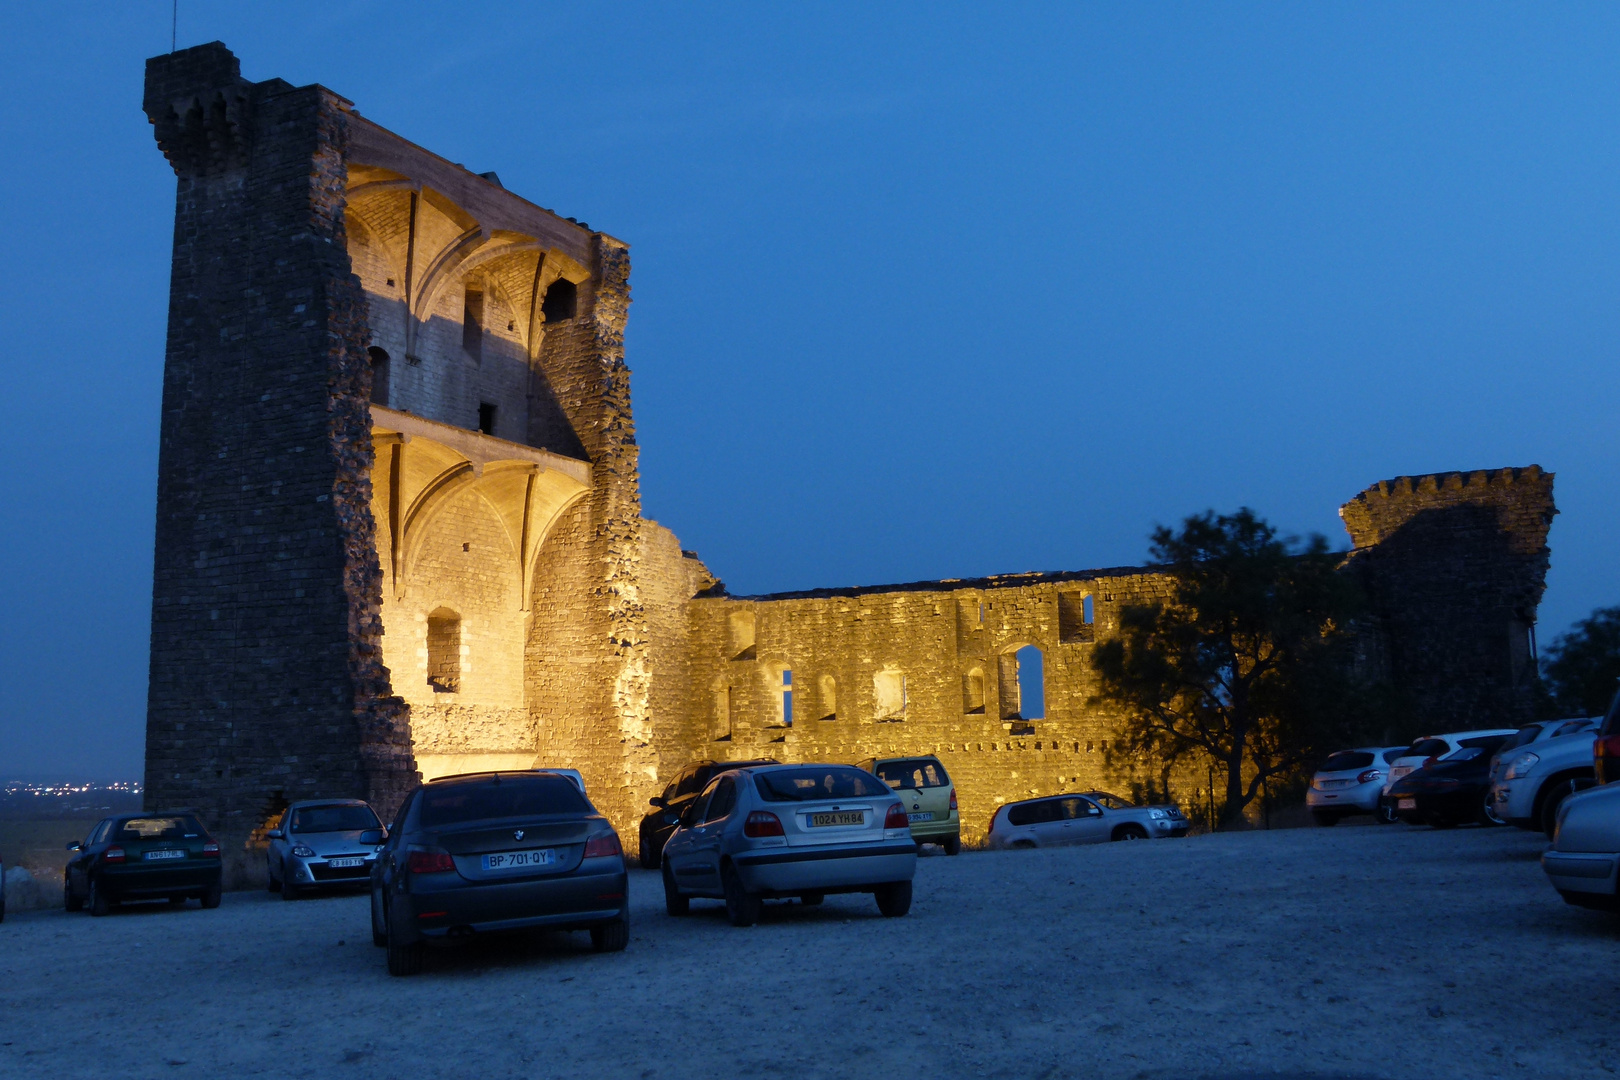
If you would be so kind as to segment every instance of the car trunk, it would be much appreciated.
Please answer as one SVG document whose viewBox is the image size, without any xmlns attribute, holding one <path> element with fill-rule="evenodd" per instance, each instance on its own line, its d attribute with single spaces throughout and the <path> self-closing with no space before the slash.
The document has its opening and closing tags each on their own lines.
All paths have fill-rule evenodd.
<svg viewBox="0 0 1620 1080">
<path fill-rule="evenodd" d="M 789 847 L 842 843 L 881 842 L 884 838 L 884 823 L 888 808 L 894 801 L 892 797 L 877 796 L 766 803 L 765 807 L 781 821 Z M 861 815 L 858 823 L 851 820 L 855 814 Z"/>
<path fill-rule="evenodd" d="M 900 800 L 911 821 L 919 824 L 949 821 L 949 799 L 951 788 L 948 784 L 931 787 L 916 788 L 904 787 L 895 790 L 895 794 Z"/>
<path fill-rule="evenodd" d="M 561 821 L 538 818 L 529 820 L 513 819 L 496 826 L 484 821 L 461 827 L 444 827 L 433 831 L 434 842 L 452 855 L 458 872 L 464 878 L 475 881 L 505 881 L 567 873 L 577 869 L 582 860 L 585 843 L 591 833 L 606 831 L 607 825 L 599 820 L 581 820 L 577 818 Z M 531 853 L 521 860 L 526 865 L 512 866 L 509 857 L 515 853 Z M 501 856 L 506 866 L 490 866 L 489 856 Z M 536 865 L 528 862 L 539 853 L 551 853 Z"/>
</svg>

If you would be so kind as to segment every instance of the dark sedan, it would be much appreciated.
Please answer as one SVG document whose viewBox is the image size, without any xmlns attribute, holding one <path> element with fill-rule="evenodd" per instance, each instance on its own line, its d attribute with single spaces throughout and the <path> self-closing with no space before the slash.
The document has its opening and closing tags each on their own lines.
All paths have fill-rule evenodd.
<svg viewBox="0 0 1620 1080">
<path fill-rule="evenodd" d="M 707 786 L 713 777 L 726 770 L 778 764 L 771 759 L 735 762 L 699 761 L 688 764 L 667 786 L 663 794 L 648 800 L 654 809 L 643 817 L 639 830 L 639 862 L 644 869 L 658 869 L 661 864 L 661 852 L 678 825 L 683 812 Z"/>
<path fill-rule="evenodd" d="M 83 841 L 67 845 L 73 854 L 64 871 L 64 906 L 70 913 L 88 906 L 93 916 L 103 916 L 123 900 L 166 899 L 177 906 L 197 897 L 204 908 L 216 908 L 221 901 L 222 871 L 219 845 L 189 810 L 116 816 L 99 821 Z"/>
<path fill-rule="evenodd" d="M 424 945 L 493 933 L 526 930 L 588 930 L 597 951 L 622 951 L 629 938 L 627 879 L 619 837 L 571 780 L 557 772 L 488 772 L 441 778 L 415 789 L 401 808 L 372 873 L 372 926 L 374 943 L 386 947 L 389 972 L 407 976 L 420 970 Z"/>
<path fill-rule="evenodd" d="M 1428 824 L 1438 828 L 1448 828 L 1471 821 L 1485 826 L 1500 824 L 1490 812 L 1490 762 L 1496 746 L 1477 746 L 1460 749 L 1454 755 L 1419 768 L 1396 781 L 1380 799 L 1381 805 L 1408 824 Z"/>
</svg>

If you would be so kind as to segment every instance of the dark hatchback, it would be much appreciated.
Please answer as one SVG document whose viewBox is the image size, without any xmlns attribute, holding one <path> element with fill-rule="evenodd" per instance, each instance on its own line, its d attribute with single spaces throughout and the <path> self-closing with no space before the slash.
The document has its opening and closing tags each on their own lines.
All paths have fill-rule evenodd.
<svg viewBox="0 0 1620 1080">
<path fill-rule="evenodd" d="M 644 869 L 659 869 L 663 848 L 678 826 L 683 812 L 702 792 L 715 775 L 731 769 L 756 767 L 779 764 L 773 760 L 764 759 L 738 762 L 721 762 L 706 760 L 690 763 L 667 785 L 664 793 L 649 800 L 653 810 L 642 818 L 639 828 L 639 862 Z"/>
<path fill-rule="evenodd" d="M 1402 777 L 1380 799 L 1381 807 L 1408 824 L 1428 824 L 1437 828 L 1448 828 L 1469 822 L 1487 826 L 1501 824 L 1490 812 L 1490 767 L 1492 756 L 1508 736 L 1502 736 L 1490 744 L 1465 747 L 1449 758 L 1433 762 Z"/>
<path fill-rule="evenodd" d="M 526 771 L 473 774 L 436 779 L 416 789 L 402 805 L 370 878 L 373 943 L 387 948 L 388 970 L 395 975 L 411 975 L 420 970 L 424 945 L 493 933 L 532 930 L 588 930 L 597 951 L 621 951 L 628 943 L 629 917 L 626 870 L 618 835 L 573 782 L 562 774 Z"/>
<path fill-rule="evenodd" d="M 165 899 L 176 906 L 196 897 L 205 909 L 218 907 L 221 898 L 222 872 L 219 845 L 190 811 L 171 811 L 116 816 L 99 821 L 84 840 L 67 846 L 73 854 L 64 871 L 64 906 L 70 913 L 88 906 L 93 916 L 103 916 L 124 900 Z"/>
</svg>

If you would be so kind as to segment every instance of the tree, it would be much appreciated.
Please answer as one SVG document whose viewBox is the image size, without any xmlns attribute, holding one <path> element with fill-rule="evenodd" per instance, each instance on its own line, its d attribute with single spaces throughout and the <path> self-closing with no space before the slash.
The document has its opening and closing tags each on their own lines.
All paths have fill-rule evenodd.
<svg viewBox="0 0 1620 1080">
<path fill-rule="evenodd" d="M 1604 714 L 1620 683 L 1620 607 L 1599 608 L 1551 644 L 1542 663 L 1543 674 L 1556 707 L 1566 715 L 1590 716 Z"/>
<path fill-rule="evenodd" d="M 1153 562 L 1174 581 L 1170 597 L 1154 606 L 1129 606 L 1122 611 L 1119 634 L 1095 645 L 1092 663 L 1100 682 L 1095 702 L 1113 705 L 1124 714 L 1126 749 L 1156 753 L 1169 762 L 1204 756 L 1225 773 L 1225 802 L 1219 811 L 1222 825 L 1235 823 L 1271 778 L 1298 774 L 1306 763 L 1341 745 L 1355 724 L 1352 623 L 1361 606 L 1360 592 L 1322 536 L 1279 538 L 1274 528 L 1246 508 L 1218 517 L 1212 511 L 1187 518 L 1178 532 L 1162 525 L 1151 534 Z"/>
</svg>

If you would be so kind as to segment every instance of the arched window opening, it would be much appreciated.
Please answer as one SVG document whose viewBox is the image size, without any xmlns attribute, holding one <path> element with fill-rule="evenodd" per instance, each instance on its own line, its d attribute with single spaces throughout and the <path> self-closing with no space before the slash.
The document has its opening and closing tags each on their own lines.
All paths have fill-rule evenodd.
<svg viewBox="0 0 1620 1080">
<path fill-rule="evenodd" d="M 558 278 L 548 287 L 542 302 L 542 312 L 545 323 L 550 324 L 572 319 L 576 315 L 577 301 L 577 287 L 574 283 L 563 278 Z"/>
<path fill-rule="evenodd" d="M 837 719 L 837 685 L 835 677 L 830 675 L 824 675 L 820 677 L 818 685 L 820 702 L 821 720 L 830 721 Z"/>
<path fill-rule="evenodd" d="M 1081 643 L 1094 641 L 1094 611 L 1093 598 L 1090 593 L 1060 593 L 1058 598 L 1059 640 L 1065 643 Z"/>
<path fill-rule="evenodd" d="M 390 357 L 386 350 L 372 345 L 368 350 L 372 377 L 371 402 L 378 405 L 385 406 L 389 405 L 390 385 Z"/>
<path fill-rule="evenodd" d="M 783 668 L 781 675 L 779 698 L 781 705 L 782 723 L 789 728 L 793 725 L 793 697 L 792 670 Z"/>
<path fill-rule="evenodd" d="M 728 615 L 727 638 L 727 654 L 732 660 L 745 661 L 756 659 L 755 638 L 755 612 L 751 609 L 734 610 Z"/>
<path fill-rule="evenodd" d="M 877 673 L 874 678 L 875 715 L 879 721 L 903 720 L 907 704 L 906 676 L 899 671 L 885 670 Z"/>
<path fill-rule="evenodd" d="M 436 693 L 459 693 L 462 666 L 461 619 L 455 612 L 440 607 L 431 613 L 427 620 L 427 642 L 428 660 L 427 681 Z"/>
<path fill-rule="evenodd" d="M 732 694 L 729 686 L 718 686 L 713 692 L 714 709 L 712 719 L 714 741 L 730 741 L 732 737 Z"/>
<path fill-rule="evenodd" d="M 483 341 L 484 295 L 482 291 L 469 288 L 465 291 L 462 345 L 464 350 L 474 362 L 481 362 Z"/>
<path fill-rule="evenodd" d="M 978 668 L 972 668 L 963 678 L 963 710 L 965 714 L 983 714 L 985 710 L 985 689 L 983 672 Z"/>
</svg>

